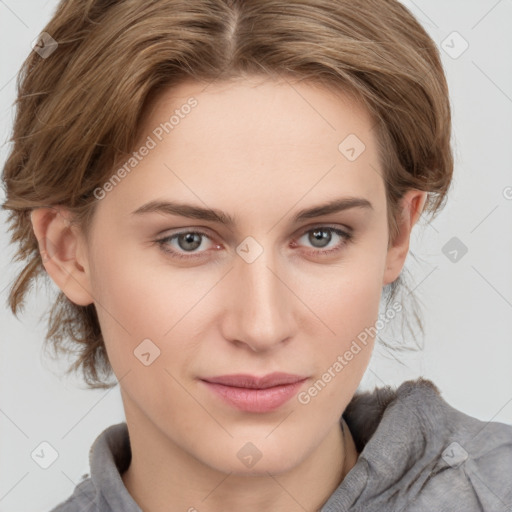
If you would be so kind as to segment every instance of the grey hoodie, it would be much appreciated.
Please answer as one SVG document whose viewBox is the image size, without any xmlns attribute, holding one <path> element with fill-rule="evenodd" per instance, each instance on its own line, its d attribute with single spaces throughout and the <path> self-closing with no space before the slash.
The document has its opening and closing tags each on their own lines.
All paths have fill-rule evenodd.
<svg viewBox="0 0 512 512">
<path fill-rule="evenodd" d="M 422 378 L 404 382 L 397 390 L 390 387 L 378 388 L 372 392 L 356 393 L 343 414 L 353 436 L 359 456 L 355 465 L 320 510 L 320 512 L 474 512 L 512 512 L 512 425 L 495 422 L 484 422 L 469 416 L 453 408 L 442 398 L 438 389 L 431 381 Z M 130 464 L 131 452 L 128 432 L 126 423 L 119 423 L 104 430 L 93 443 L 89 455 L 91 475 L 78 484 L 70 497 L 50 512 L 142 512 L 125 487 L 120 476 Z"/>
</svg>

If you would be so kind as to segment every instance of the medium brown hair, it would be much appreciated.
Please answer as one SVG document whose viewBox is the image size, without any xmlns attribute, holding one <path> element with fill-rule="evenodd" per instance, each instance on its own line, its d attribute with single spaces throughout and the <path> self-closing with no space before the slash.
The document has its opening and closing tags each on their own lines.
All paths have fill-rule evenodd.
<svg viewBox="0 0 512 512">
<path fill-rule="evenodd" d="M 36 207 L 63 205 L 73 212 L 77 224 L 87 233 L 97 201 L 92 191 L 110 179 L 116 161 L 133 150 L 146 106 L 158 92 L 188 79 L 206 82 L 241 78 L 252 75 L 293 78 L 312 82 L 352 95 L 363 103 L 374 120 L 386 190 L 390 241 L 396 236 L 399 201 L 409 188 L 428 192 L 425 211 L 433 216 L 442 208 L 452 179 L 453 159 L 450 144 L 451 120 L 448 90 L 437 46 L 410 12 L 396 0 L 66 0 L 61 2 L 52 18 L 44 29 L 59 45 L 46 59 L 33 50 L 20 70 L 11 150 L 2 173 L 7 197 L 2 207 L 8 210 L 12 244 L 17 244 L 16 260 L 26 263 L 10 288 L 9 305 L 15 315 L 21 309 L 32 282 L 45 270 L 30 220 L 30 212 Z M 67 373 L 81 369 L 90 388 L 109 388 L 116 384 L 102 381 L 112 374 L 94 304 L 79 307 L 59 291 L 52 306 L 45 341 L 58 351 L 77 355 Z M 388 286 L 388 304 L 405 285 L 402 276 Z"/>
</svg>

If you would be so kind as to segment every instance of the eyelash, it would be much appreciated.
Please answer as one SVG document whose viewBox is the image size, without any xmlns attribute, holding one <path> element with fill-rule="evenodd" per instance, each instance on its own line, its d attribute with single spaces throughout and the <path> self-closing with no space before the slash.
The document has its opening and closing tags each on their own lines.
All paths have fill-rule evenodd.
<svg viewBox="0 0 512 512">
<path fill-rule="evenodd" d="M 157 240 L 155 241 L 159 246 L 162 251 L 174 258 L 189 260 L 204 257 L 204 252 L 200 253 L 190 253 L 186 255 L 178 251 L 169 248 L 169 241 L 175 239 L 181 235 L 188 234 L 198 234 L 210 239 L 210 237 L 206 232 L 199 230 L 186 230 Z M 332 254 L 341 251 L 353 238 L 352 234 L 342 230 L 341 229 L 328 226 L 320 225 L 303 231 L 299 237 L 299 239 L 306 234 L 318 230 L 324 230 L 336 234 L 342 238 L 342 241 L 333 249 L 312 251 L 314 254 L 324 256 Z"/>
</svg>

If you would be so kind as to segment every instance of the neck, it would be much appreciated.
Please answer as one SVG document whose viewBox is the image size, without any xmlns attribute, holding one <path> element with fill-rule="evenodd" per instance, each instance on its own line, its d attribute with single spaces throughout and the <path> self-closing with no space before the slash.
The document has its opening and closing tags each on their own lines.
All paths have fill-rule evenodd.
<svg viewBox="0 0 512 512">
<path fill-rule="evenodd" d="M 140 417 L 130 423 L 128 413 L 127 420 L 132 451 L 132 460 L 128 469 L 122 476 L 125 487 L 142 510 L 157 512 L 180 510 L 195 512 L 219 512 L 229 510 L 290 512 L 300 510 L 319 510 L 357 461 L 358 456 L 352 436 L 346 423 L 335 424 L 321 443 L 292 470 L 278 474 L 252 475 L 221 472 L 203 463 L 183 450 L 145 418 L 146 422 Z"/>
</svg>

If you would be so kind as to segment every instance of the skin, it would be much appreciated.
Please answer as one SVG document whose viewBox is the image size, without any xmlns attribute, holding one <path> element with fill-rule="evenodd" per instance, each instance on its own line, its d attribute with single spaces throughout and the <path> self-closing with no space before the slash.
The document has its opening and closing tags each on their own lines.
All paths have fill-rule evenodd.
<svg viewBox="0 0 512 512">
<path fill-rule="evenodd" d="M 188 82 L 162 93 L 150 106 L 143 121 L 141 142 L 193 95 L 199 104 L 123 179 L 98 202 L 89 240 L 70 221 L 70 214 L 64 207 L 34 209 L 31 219 L 48 274 L 73 303 L 96 306 L 109 358 L 120 385 L 132 449 L 132 463 L 122 478 L 131 495 L 144 510 L 255 511 L 317 510 L 322 506 L 357 461 L 357 453 L 348 426 L 344 440 L 339 419 L 356 390 L 369 363 L 374 341 L 371 337 L 361 351 L 306 405 L 295 397 L 274 412 L 246 413 L 227 405 L 205 387 L 199 378 L 243 372 L 259 376 L 279 370 L 309 377 L 299 390 L 307 391 L 350 346 L 359 333 L 376 324 L 382 287 L 397 279 L 408 253 L 410 233 L 424 205 L 426 193 L 412 189 L 403 197 L 399 234 L 388 249 L 385 186 L 369 113 L 348 97 L 311 84 L 246 79 L 209 85 Z M 179 201 L 224 211 L 237 219 L 232 229 L 217 222 L 156 213 L 130 214 L 144 203 L 154 199 Z M 290 224 L 297 211 L 346 196 L 366 198 L 373 208 L 355 208 Z M 188 260 L 171 258 L 154 240 L 196 228 L 206 232 L 199 247 L 187 253 L 187 245 L 176 238 L 166 244 L 186 256 L 192 252 L 203 256 Z M 337 148 L 348 134 L 355 134 L 367 147 L 355 161 L 349 161 Z M 353 239 L 343 245 L 344 239 L 335 233 L 322 245 L 314 245 L 312 231 L 325 226 L 352 230 Z M 253 237 L 264 251 L 250 264 L 235 251 L 247 236 Z M 143 365 L 133 352 L 148 337 L 161 353 L 149 366 Z M 244 466 L 236 453 L 250 441 L 263 455 L 253 467 Z M 339 251 L 323 256 L 320 251 L 339 247 Z"/>
</svg>

